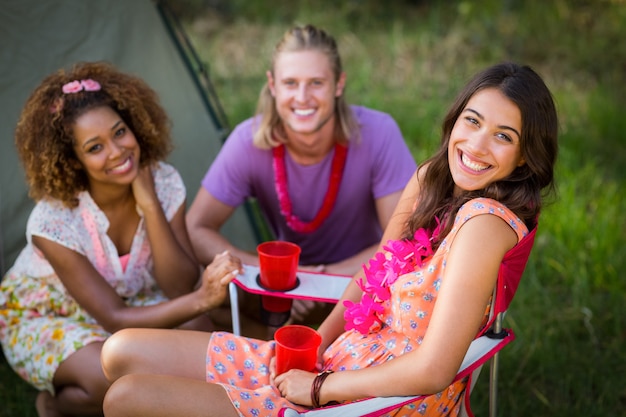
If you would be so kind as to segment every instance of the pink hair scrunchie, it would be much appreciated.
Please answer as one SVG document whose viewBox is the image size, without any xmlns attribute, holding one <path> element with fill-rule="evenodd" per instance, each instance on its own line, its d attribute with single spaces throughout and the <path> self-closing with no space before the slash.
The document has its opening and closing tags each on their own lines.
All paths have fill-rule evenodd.
<svg viewBox="0 0 626 417">
<path fill-rule="evenodd" d="M 91 79 L 86 79 L 84 80 L 75 80 L 67 83 L 63 85 L 62 90 L 64 94 L 71 94 L 76 93 L 82 91 L 98 91 L 102 88 L 98 82 Z"/>
</svg>

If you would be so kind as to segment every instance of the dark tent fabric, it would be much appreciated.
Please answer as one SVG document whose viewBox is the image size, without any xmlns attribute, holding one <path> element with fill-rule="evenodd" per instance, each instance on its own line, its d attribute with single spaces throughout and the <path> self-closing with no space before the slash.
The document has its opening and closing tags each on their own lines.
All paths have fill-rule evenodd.
<svg viewBox="0 0 626 417">
<path fill-rule="evenodd" d="M 201 68 L 188 57 L 189 53 L 168 17 L 168 10 L 162 2 L 146 0 L 101 0 L 95 1 L 73 0 L 2 0 L 0 7 L 0 171 L 0 265 L 3 275 L 11 265 L 25 243 L 25 224 L 34 203 L 29 197 L 22 168 L 16 154 L 13 134 L 18 117 L 26 99 L 43 78 L 51 72 L 79 61 L 109 61 L 122 70 L 141 76 L 157 91 L 165 108 L 173 122 L 173 134 L 175 149 L 168 161 L 180 171 L 186 185 L 188 204 L 194 198 L 204 174 L 217 153 L 227 132 L 225 122 L 218 111 L 216 98 L 207 93 L 206 79 L 197 75 Z M 254 249 L 257 239 L 246 211 L 241 207 L 223 228 L 223 233 L 236 245 L 250 250 Z"/>
</svg>

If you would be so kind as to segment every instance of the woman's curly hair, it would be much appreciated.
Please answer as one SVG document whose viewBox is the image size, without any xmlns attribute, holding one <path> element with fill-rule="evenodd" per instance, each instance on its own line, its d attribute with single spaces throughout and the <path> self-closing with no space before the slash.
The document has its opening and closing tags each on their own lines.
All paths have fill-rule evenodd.
<svg viewBox="0 0 626 417">
<path fill-rule="evenodd" d="M 87 175 L 75 154 L 74 147 L 73 127 L 77 118 L 89 110 L 106 105 L 116 111 L 133 132 L 141 150 L 140 166 L 143 167 L 165 159 L 172 148 L 170 133 L 171 123 L 154 90 L 138 77 L 121 72 L 107 62 L 85 62 L 76 64 L 69 70 L 62 69 L 46 77 L 27 100 L 16 127 L 15 140 L 17 151 L 24 167 L 30 195 L 35 201 L 43 199 L 58 199 L 70 208 L 78 205 L 77 193 L 88 189 L 89 184 Z M 96 81 L 102 87 L 97 91 L 80 91 L 68 94 L 63 93 L 63 86 L 67 83 L 90 79 Z"/>
</svg>

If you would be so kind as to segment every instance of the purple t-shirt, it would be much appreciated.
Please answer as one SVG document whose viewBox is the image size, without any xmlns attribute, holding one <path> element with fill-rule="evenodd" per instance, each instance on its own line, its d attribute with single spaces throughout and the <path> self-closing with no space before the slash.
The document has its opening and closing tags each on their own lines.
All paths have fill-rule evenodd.
<svg viewBox="0 0 626 417">
<path fill-rule="evenodd" d="M 250 197 L 256 198 L 266 220 L 277 239 L 297 243 L 303 249 L 299 260 L 302 265 L 328 264 L 343 260 L 380 241 L 382 234 L 375 207 L 375 199 L 403 189 L 416 169 L 416 164 L 404 140 L 397 124 L 390 115 L 363 107 L 352 106 L 361 129 L 360 142 L 350 141 L 345 167 L 336 202 L 331 213 L 318 229 L 310 233 L 298 233 L 289 228 L 280 212 L 274 181 L 271 151 L 258 149 L 251 143 L 255 126 L 252 118 L 241 123 L 233 130 L 202 181 L 203 187 L 216 198 L 228 206 L 237 207 Z M 285 158 L 289 192 L 293 214 L 307 223 L 316 216 L 326 195 L 334 150 L 318 164 L 304 166 L 297 164 L 286 151 Z"/>
</svg>

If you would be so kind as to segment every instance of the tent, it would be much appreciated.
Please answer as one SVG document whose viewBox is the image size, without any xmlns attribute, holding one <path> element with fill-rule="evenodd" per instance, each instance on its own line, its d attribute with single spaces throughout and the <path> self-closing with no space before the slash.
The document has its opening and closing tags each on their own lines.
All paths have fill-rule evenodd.
<svg viewBox="0 0 626 417">
<path fill-rule="evenodd" d="M 77 62 L 104 60 L 112 63 L 122 70 L 138 75 L 156 90 L 173 122 L 174 151 L 168 161 L 180 171 L 187 188 L 187 202 L 193 201 L 202 178 L 227 135 L 227 124 L 209 80 L 205 67 L 200 61 L 187 40 L 182 27 L 163 0 L 102 0 L 94 1 L 72 0 L 1 0 L 0 5 L 0 263 L 2 276 L 13 263 L 25 243 L 25 225 L 34 203 L 29 197 L 23 170 L 16 155 L 13 136 L 16 123 L 24 103 L 37 84 L 49 73 Z M 249 206 L 237 210 L 222 231 L 231 241 L 242 248 L 253 249 L 258 240 Z"/>
</svg>

